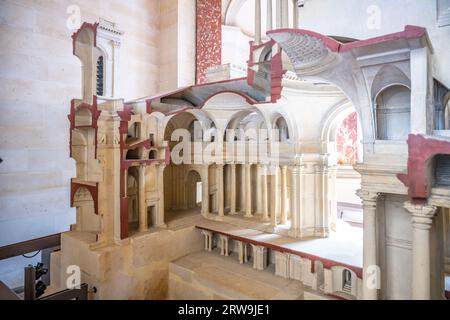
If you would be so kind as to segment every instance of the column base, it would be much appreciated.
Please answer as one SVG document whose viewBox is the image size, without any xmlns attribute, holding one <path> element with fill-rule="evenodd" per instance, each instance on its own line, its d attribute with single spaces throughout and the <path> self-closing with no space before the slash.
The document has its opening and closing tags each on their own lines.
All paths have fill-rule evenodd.
<svg viewBox="0 0 450 320">
<path fill-rule="evenodd" d="M 307 238 L 325 238 L 329 237 L 329 228 L 305 228 L 301 229 L 292 229 L 288 231 L 288 236 L 300 239 Z"/>
<path fill-rule="evenodd" d="M 298 238 L 299 230 L 297 229 L 292 229 L 288 231 L 288 235 L 289 237 Z"/>
</svg>

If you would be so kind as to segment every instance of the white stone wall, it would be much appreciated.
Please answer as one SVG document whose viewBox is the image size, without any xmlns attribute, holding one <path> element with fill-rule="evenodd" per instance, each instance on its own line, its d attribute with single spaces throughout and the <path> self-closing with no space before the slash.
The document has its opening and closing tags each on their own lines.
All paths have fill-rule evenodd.
<svg viewBox="0 0 450 320">
<path fill-rule="evenodd" d="M 72 31 L 65 25 L 70 15 L 65 12 L 75 1 L 39 1 L 5 0 L 0 3 L 0 48 L 2 63 L 0 70 L 0 157 L 3 161 L 0 165 L 0 246 L 68 230 L 70 224 L 75 222 L 75 210 L 70 208 L 70 179 L 76 175 L 75 163 L 69 157 L 69 122 L 67 118 L 71 98 L 81 98 L 81 64 L 72 53 Z M 127 99 L 153 94 L 159 90 L 159 53 L 158 49 L 159 1 L 138 0 L 124 1 L 82 0 L 77 2 L 81 11 L 81 21 L 95 22 L 102 18 L 119 24 L 119 28 L 125 32 L 121 49 L 121 75 L 120 79 L 121 95 Z M 9 267 L 10 262 L 0 262 L 0 279 L 11 279 L 11 285 L 18 285 L 15 275 L 23 274 L 21 267 L 29 262 L 16 259 L 15 268 Z"/>
<path fill-rule="evenodd" d="M 446 58 L 450 49 L 450 26 L 439 26 L 437 4 L 439 0 L 428 0 L 424 1 L 406 0 L 387 1 L 383 0 L 345 0 L 341 1 L 327 0 L 306 1 L 304 8 L 299 8 L 299 28 L 314 31 L 326 35 L 344 37 L 361 40 L 397 32 L 403 31 L 405 25 L 415 25 L 427 28 L 432 43 L 435 51 L 434 60 L 434 76 L 449 88 L 450 85 L 450 75 L 447 71 L 450 67 L 450 61 Z M 223 51 L 224 55 L 223 60 L 234 59 L 234 63 L 244 64 L 248 57 L 248 50 L 244 50 L 248 42 L 248 36 L 245 36 L 239 27 L 228 26 L 223 28 L 224 34 Z M 254 15 L 250 6 L 246 6 L 241 9 L 249 11 L 244 13 L 230 11 L 226 21 L 233 21 L 236 16 L 246 16 L 253 17 Z M 242 49 L 234 50 L 227 47 L 232 43 L 226 39 L 233 39 L 233 45 Z M 262 1 L 264 7 L 267 1 Z M 235 36 L 239 32 L 242 36 Z"/>
<path fill-rule="evenodd" d="M 160 28 L 159 41 L 161 46 L 160 67 L 160 91 L 167 91 L 172 90 L 181 87 L 195 84 L 195 67 L 196 59 L 195 55 L 196 47 L 196 22 L 195 1 L 167 0 L 163 0 L 160 9 L 161 14 L 160 19 Z"/>
</svg>

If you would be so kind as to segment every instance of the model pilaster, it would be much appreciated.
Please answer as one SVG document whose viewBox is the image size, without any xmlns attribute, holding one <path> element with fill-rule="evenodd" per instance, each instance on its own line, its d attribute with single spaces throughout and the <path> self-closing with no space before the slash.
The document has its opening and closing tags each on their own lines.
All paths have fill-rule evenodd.
<svg viewBox="0 0 450 320">
<path fill-rule="evenodd" d="M 376 229 L 376 221 L 377 201 L 380 193 L 363 190 L 359 190 L 357 194 L 361 198 L 363 206 L 363 225 L 364 229 L 363 238 L 363 278 L 364 282 L 363 287 L 363 298 L 366 300 L 378 300 L 378 290 L 375 285 L 377 284 L 369 283 L 369 277 L 373 276 L 370 272 L 373 268 L 377 266 L 377 249 L 376 242 L 377 244 Z"/>
<path fill-rule="evenodd" d="M 413 270 L 412 275 L 412 298 L 418 300 L 429 300 L 431 297 L 431 290 L 430 281 L 431 277 L 430 270 L 430 231 L 437 208 L 427 204 L 415 204 L 407 201 L 404 206 L 412 215 L 413 236 L 412 253 Z"/>
</svg>

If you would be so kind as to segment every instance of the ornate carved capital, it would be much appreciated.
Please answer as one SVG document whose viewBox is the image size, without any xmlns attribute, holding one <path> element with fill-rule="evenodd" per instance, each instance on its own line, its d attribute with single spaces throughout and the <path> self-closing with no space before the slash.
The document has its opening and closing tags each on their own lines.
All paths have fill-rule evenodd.
<svg viewBox="0 0 450 320">
<path fill-rule="evenodd" d="M 413 227 L 418 229 L 427 230 L 431 229 L 432 219 L 436 212 L 437 208 L 438 207 L 426 204 L 414 204 L 409 201 L 404 203 L 404 208 L 410 212 L 412 216 Z"/>
<path fill-rule="evenodd" d="M 367 209 L 375 209 L 377 205 L 377 201 L 380 195 L 380 193 L 368 190 L 363 189 L 359 189 L 356 193 L 361 199 L 363 203 L 363 207 Z"/>
</svg>

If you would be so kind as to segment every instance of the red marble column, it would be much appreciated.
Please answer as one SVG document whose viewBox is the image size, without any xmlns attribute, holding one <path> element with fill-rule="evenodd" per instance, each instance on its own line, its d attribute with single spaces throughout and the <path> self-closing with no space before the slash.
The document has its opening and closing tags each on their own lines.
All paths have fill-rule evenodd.
<svg viewBox="0 0 450 320">
<path fill-rule="evenodd" d="M 197 10 L 196 25 L 197 29 L 196 40 L 196 82 L 199 84 L 206 82 L 205 73 L 209 67 L 219 65 L 221 64 L 222 29 L 221 22 L 221 0 L 197 0 Z"/>
</svg>

